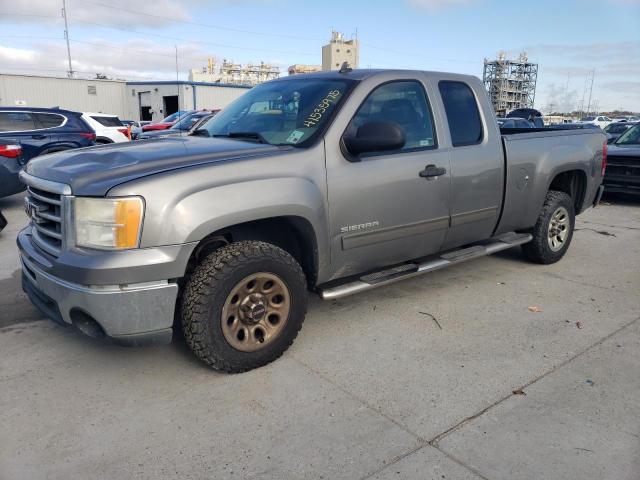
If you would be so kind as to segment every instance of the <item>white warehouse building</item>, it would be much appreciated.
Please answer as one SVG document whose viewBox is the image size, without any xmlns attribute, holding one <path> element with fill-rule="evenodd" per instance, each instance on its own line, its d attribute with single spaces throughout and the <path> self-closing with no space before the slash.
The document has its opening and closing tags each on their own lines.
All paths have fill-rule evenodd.
<svg viewBox="0 0 640 480">
<path fill-rule="evenodd" d="M 178 110 L 206 109 L 215 110 L 223 108 L 247 91 L 249 87 L 216 83 L 177 81 L 128 82 L 116 80 L 66 78 L 10 74 L 0 74 L 0 106 L 58 107 L 74 111 L 107 113 L 116 115 L 122 119 L 158 121 Z"/>
</svg>

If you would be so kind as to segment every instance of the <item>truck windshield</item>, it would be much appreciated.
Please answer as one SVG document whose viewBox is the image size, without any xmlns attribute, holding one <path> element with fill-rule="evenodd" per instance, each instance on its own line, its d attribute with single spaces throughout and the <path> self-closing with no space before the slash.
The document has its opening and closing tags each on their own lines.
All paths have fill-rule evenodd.
<svg viewBox="0 0 640 480">
<path fill-rule="evenodd" d="M 300 78 L 266 83 L 258 85 L 236 100 L 203 126 L 197 134 L 214 137 L 226 137 L 254 141 L 276 145 L 293 145 L 301 147 L 310 145 L 318 135 L 322 133 L 357 81 L 349 79 Z"/>
<path fill-rule="evenodd" d="M 636 145 L 640 144 L 640 124 L 638 124 L 628 130 L 617 139 L 614 143 L 617 145 Z"/>
</svg>

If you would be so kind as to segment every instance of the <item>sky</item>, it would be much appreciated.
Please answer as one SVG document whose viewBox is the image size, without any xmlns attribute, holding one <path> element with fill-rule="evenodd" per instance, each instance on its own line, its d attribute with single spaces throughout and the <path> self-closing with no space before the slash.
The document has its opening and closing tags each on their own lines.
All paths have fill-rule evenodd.
<svg viewBox="0 0 640 480">
<path fill-rule="evenodd" d="M 321 64 L 321 46 L 327 42 L 333 30 L 342 31 L 348 39 L 357 35 L 360 42 L 360 68 L 401 68 L 455 72 L 482 76 L 484 58 L 495 59 L 501 50 L 514 59 L 523 51 L 539 66 L 535 106 L 544 111 L 571 111 L 588 102 L 589 92 L 587 75 L 595 69 L 592 102 L 600 111 L 621 110 L 640 111 L 640 0 L 399 0 L 391 1 L 369 0 L 314 0 L 66 0 L 72 63 L 79 76 L 92 77 L 98 72 L 114 78 L 163 80 L 176 78 L 175 52 L 177 47 L 179 77 L 186 80 L 188 69 L 205 66 L 208 58 L 232 60 L 237 63 L 266 62 L 278 66 L 285 76 L 289 64 Z M 68 69 L 61 0 L 0 0 L 0 73 L 64 76 Z"/>
</svg>

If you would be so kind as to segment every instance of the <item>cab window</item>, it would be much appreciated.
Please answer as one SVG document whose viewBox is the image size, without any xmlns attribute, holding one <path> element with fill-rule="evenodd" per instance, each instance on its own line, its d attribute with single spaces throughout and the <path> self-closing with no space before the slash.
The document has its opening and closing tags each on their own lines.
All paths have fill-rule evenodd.
<svg viewBox="0 0 640 480">
<path fill-rule="evenodd" d="M 401 151 L 437 148 L 432 116 L 427 99 L 426 93 L 422 85 L 416 81 L 395 81 L 378 86 L 367 98 L 360 107 L 347 129 L 348 134 L 355 134 L 360 126 L 370 122 L 387 122 L 397 124 L 405 132 L 406 142 Z"/>
<path fill-rule="evenodd" d="M 444 106 L 453 146 L 456 147 L 479 144 L 483 138 L 483 129 L 476 99 L 471 89 L 467 84 L 457 81 L 439 81 L 439 88 Z"/>
</svg>

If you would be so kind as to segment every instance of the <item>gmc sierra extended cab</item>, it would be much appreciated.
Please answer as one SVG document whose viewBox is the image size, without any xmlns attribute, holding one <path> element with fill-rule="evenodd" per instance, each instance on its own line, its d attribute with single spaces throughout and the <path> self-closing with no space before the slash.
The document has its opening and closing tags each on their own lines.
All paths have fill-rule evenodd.
<svg viewBox="0 0 640 480">
<path fill-rule="evenodd" d="M 28 188 L 25 206 L 32 222 L 18 236 L 23 270 L 23 287 L 33 303 L 50 319 L 94 336 L 105 336 L 124 344 L 170 342 L 174 328 L 181 328 L 193 353 L 212 368 L 227 372 L 242 372 L 265 364 L 279 357 L 295 339 L 306 313 L 308 289 L 329 300 L 343 297 L 519 245 L 530 260 L 547 265 L 562 258 L 571 243 L 575 215 L 598 203 L 606 161 L 606 136 L 598 130 L 555 131 L 537 128 L 500 131 L 481 82 L 475 77 L 437 72 L 354 70 L 343 68 L 338 72 L 298 75 L 264 83 L 247 92 L 191 136 L 152 140 L 52 154 L 30 162 L 20 176 Z"/>
</svg>

